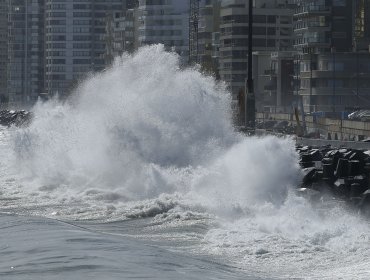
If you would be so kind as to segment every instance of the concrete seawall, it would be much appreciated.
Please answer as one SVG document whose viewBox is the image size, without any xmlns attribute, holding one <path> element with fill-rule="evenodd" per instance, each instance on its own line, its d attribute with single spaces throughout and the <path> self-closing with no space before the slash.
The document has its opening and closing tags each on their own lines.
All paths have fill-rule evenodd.
<svg viewBox="0 0 370 280">
<path fill-rule="evenodd" d="M 316 132 L 325 137 L 326 138 L 345 141 L 352 140 L 356 141 L 365 139 L 370 137 L 370 122 L 366 122 L 347 120 L 334 119 L 322 117 L 306 116 L 305 119 L 306 125 L 308 132 Z M 293 114 L 285 113 L 256 113 L 256 119 L 262 122 L 268 120 L 287 121 L 295 125 L 296 123 L 295 119 Z"/>
<path fill-rule="evenodd" d="M 297 144 L 305 146 L 314 146 L 321 147 L 330 145 L 333 148 L 340 148 L 344 147 L 352 149 L 366 150 L 370 150 L 370 142 L 352 141 L 329 140 L 321 139 L 316 139 L 297 137 L 293 135 L 291 136 L 295 139 Z M 257 129 L 256 131 L 256 135 L 260 136 L 265 135 L 274 135 L 280 137 L 285 137 L 290 135 L 285 135 L 283 134 L 270 131 L 263 130 L 261 129 Z"/>
<path fill-rule="evenodd" d="M 296 138 L 296 142 L 301 145 L 308 146 L 325 146 L 329 145 L 334 148 L 338 148 L 345 147 L 353 149 L 366 150 L 370 150 L 370 142 L 366 142 L 346 141 L 330 140 L 318 139 L 314 139 Z"/>
</svg>

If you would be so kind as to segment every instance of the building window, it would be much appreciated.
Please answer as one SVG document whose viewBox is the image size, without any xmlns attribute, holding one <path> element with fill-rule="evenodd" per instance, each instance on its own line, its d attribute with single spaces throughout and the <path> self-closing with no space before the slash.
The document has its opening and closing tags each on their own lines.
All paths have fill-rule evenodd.
<svg viewBox="0 0 370 280">
<path fill-rule="evenodd" d="M 333 6 L 342 6 L 342 7 L 346 6 L 346 0 L 333 0 Z"/>
</svg>

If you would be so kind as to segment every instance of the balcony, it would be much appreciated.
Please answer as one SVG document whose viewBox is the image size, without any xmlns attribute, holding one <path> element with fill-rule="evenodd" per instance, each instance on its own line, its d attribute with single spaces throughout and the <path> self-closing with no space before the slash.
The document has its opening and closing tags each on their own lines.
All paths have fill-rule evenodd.
<svg viewBox="0 0 370 280">
<path fill-rule="evenodd" d="M 339 71 L 341 70 L 332 71 L 334 70 L 313 70 L 312 73 L 312 77 L 313 79 L 317 78 L 324 79 L 332 79 L 335 74 L 335 79 L 346 79 L 355 80 L 356 78 L 356 73 L 353 72 L 349 70 Z M 310 71 L 300 72 L 300 77 L 308 79 L 311 78 L 311 73 Z M 359 78 L 364 79 L 370 79 L 370 73 L 359 73 Z"/>
<path fill-rule="evenodd" d="M 276 70 L 274 69 L 268 69 L 264 70 L 264 75 L 267 76 L 275 76 L 276 74 Z"/>
<path fill-rule="evenodd" d="M 318 22 L 312 22 L 300 21 L 302 22 L 297 22 L 295 26 L 294 27 L 294 32 L 297 33 L 305 32 L 310 31 L 330 31 L 332 25 Z"/>
<path fill-rule="evenodd" d="M 310 47 L 314 46 L 323 47 L 329 47 L 331 43 L 331 42 L 330 38 L 322 37 L 311 37 L 307 38 L 298 38 L 294 44 L 295 47 L 299 46 L 302 47 Z"/>
<path fill-rule="evenodd" d="M 353 96 L 353 91 L 351 88 L 335 87 L 336 88 L 330 87 L 313 87 L 312 90 L 312 96 L 318 95 L 327 96 L 344 96 L 346 95 Z M 311 95 L 310 93 L 310 89 L 308 88 L 301 88 L 300 90 L 300 94 L 303 95 Z M 336 92 L 333 92 L 333 88 L 334 90 Z"/>
<path fill-rule="evenodd" d="M 295 17 L 297 18 L 306 16 L 311 15 L 320 15 L 318 16 L 326 15 L 330 15 L 332 10 L 331 7 L 326 6 L 322 5 L 310 5 L 306 6 L 301 6 L 296 9 L 294 16 Z"/>
</svg>

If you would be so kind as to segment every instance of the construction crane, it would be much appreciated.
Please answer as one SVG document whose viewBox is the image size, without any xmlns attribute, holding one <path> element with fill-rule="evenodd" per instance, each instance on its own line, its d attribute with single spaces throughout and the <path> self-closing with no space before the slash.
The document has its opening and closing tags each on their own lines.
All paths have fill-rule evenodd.
<svg viewBox="0 0 370 280">
<path fill-rule="evenodd" d="M 189 23 L 189 64 L 197 63 L 199 62 L 198 49 L 198 35 L 199 13 L 199 4 L 200 0 L 190 0 L 190 4 Z"/>
</svg>

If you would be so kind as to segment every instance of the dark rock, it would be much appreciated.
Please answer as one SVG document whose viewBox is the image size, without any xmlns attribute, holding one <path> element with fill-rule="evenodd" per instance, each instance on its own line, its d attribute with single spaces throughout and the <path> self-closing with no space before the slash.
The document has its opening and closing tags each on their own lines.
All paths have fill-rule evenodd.
<svg viewBox="0 0 370 280">
<path fill-rule="evenodd" d="M 349 163 L 349 176 L 354 176 L 361 175 L 363 172 L 363 166 L 359 160 L 350 160 Z"/>
<path fill-rule="evenodd" d="M 334 189 L 337 194 L 341 196 L 348 196 L 350 192 L 350 187 L 346 182 L 344 179 L 337 179 L 334 184 Z"/>
<path fill-rule="evenodd" d="M 362 195 L 361 200 L 359 204 L 360 209 L 363 214 L 369 215 L 370 213 L 370 190 L 366 190 Z"/>
<path fill-rule="evenodd" d="M 312 150 L 310 153 L 311 157 L 311 161 L 321 161 L 323 157 L 321 153 L 318 149 L 314 149 L 316 150 Z"/>
<path fill-rule="evenodd" d="M 328 153 L 324 156 L 328 158 L 333 158 L 334 156 L 339 155 L 339 151 L 337 150 L 332 150 L 328 152 L 326 152 Z"/>
<path fill-rule="evenodd" d="M 315 179 L 318 180 L 322 180 L 323 178 L 323 171 L 321 170 L 316 170 L 315 173 Z"/>
<path fill-rule="evenodd" d="M 308 152 L 310 148 L 308 146 L 304 146 L 300 149 L 301 151 L 301 152 L 305 153 L 303 152 Z"/>
<path fill-rule="evenodd" d="M 304 174 L 303 179 L 303 184 L 310 184 L 314 182 L 316 180 L 315 175 L 316 169 L 314 167 L 310 167 L 308 168 L 304 168 L 303 170 Z"/>
<path fill-rule="evenodd" d="M 321 195 L 322 194 L 318 191 L 308 188 L 299 188 L 301 189 L 297 189 L 296 194 L 299 196 L 304 197 L 310 200 L 316 200 L 320 199 Z"/>
<path fill-rule="evenodd" d="M 314 165 L 315 168 L 319 170 L 322 170 L 322 162 L 320 161 L 313 161 Z"/>
<path fill-rule="evenodd" d="M 357 197 L 361 197 L 363 193 L 367 190 L 367 187 L 359 184 L 360 183 L 352 183 L 350 187 L 350 198 Z"/>
<path fill-rule="evenodd" d="M 311 161 L 309 162 L 302 162 L 299 164 L 303 167 L 301 168 L 308 168 L 316 166 L 315 165 L 315 163 Z"/>
<path fill-rule="evenodd" d="M 367 182 L 367 178 L 363 175 L 359 175 L 354 177 L 353 176 L 353 180 L 352 183 L 356 183 L 360 185 L 362 187 L 366 189 L 369 188 L 369 184 Z"/>
<path fill-rule="evenodd" d="M 15 126 L 20 126 L 27 125 L 31 121 L 32 117 L 31 113 L 28 112 L 23 110 L 18 111 L 14 111 L 4 110 L 5 111 L 0 111 L 0 125 L 6 126 L 17 125 Z"/>
<path fill-rule="evenodd" d="M 334 168 L 332 164 L 324 164 L 322 165 L 323 173 L 323 178 L 330 179 L 332 179 L 334 176 Z"/>
<path fill-rule="evenodd" d="M 333 192 L 332 182 L 329 183 L 324 180 L 320 180 L 315 182 L 309 187 L 312 189 L 318 191 L 323 194 L 332 194 Z"/>
<path fill-rule="evenodd" d="M 359 207 L 360 204 L 362 199 L 361 197 L 351 197 L 349 200 L 350 204 L 355 207 Z"/>
<path fill-rule="evenodd" d="M 331 157 L 333 161 L 333 166 L 336 167 L 340 158 L 342 158 L 342 154 L 340 154 L 338 150 L 334 150 L 334 152 L 333 152 Z"/>
<path fill-rule="evenodd" d="M 320 199 L 321 204 L 325 198 L 330 198 L 334 196 L 341 198 L 339 201 L 346 202 L 351 206 L 360 208 L 363 213 L 370 215 L 370 151 L 364 151 L 360 150 L 343 148 L 339 149 L 330 149 L 330 147 L 312 147 L 306 146 L 297 148 L 301 158 L 300 165 L 304 168 L 304 176 L 302 182 L 302 188 L 296 191 L 298 195 L 314 200 Z"/>
<path fill-rule="evenodd" d="M 333 159 L 331 158 L 326 157 L 321 160 L 323 164 L 332 164 L 333 163 Z"/>
<path fill-rule="evenodd" d="M 304 163 L 313 161 L 312 160 L 312 155 L 309 153 L 305 153 L 301 154 L 301 161 Z"/>
<path fill-rule="evenodd" d="M 353 153 L 352 151 L 348 151 L 348 152 L 343 154 L 343 158 L 348 159 L 348 161 Z"/>
<path fill-rule="evenodd" d="M 335 173 L 333 174 L 338 178 L 343 178 L 348 176 L 349 174 L 349 161 L 346 159 L 340 158 L 338 161 Z"/>
<path fill-rule="evenodd" d="M 364 172 L 368 177 L 370 174 L 370 163 L 366 163 L 364 167 Z"/>
<path fill-rule="evenodd" d="M 356 160 L 363 161 L 365 158 L 366 157 L 364 153 L 358 150 L 353 150 L 351 156 L 350 155 L 349 160 Z"/>
</svg>

